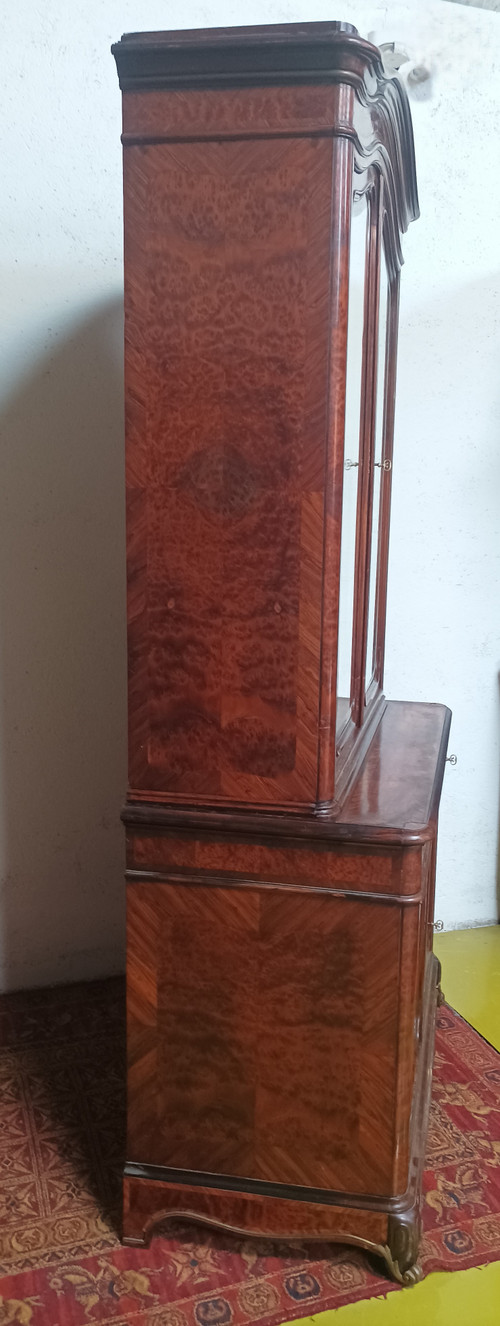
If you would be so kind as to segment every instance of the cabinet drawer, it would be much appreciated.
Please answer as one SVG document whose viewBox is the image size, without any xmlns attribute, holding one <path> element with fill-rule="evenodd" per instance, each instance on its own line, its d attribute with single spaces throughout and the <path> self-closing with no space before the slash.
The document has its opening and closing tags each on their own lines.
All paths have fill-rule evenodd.
<svg viewBox="0 0 500 1326">
<path fill-rule="evenodd" d="M 127 866 L 129 871 L 146 872 L 169 875 L 185 872 L 220 876 L 225 874 L 236 879 L 291 884 L 299 884 L 373 894 L 401 895 L 410 898 L 419 896 L 428 875 L 429 844 L 413 848 L 384 847 L 372 848 L 347 846 L 340 843 L 320 842 L 309 845 L 275 844 L 253 837 L 245 841 L 207 835 L 195 837 L 191 834 L 154 834 L 129 832 L 127 836 Z"/>
</svg>

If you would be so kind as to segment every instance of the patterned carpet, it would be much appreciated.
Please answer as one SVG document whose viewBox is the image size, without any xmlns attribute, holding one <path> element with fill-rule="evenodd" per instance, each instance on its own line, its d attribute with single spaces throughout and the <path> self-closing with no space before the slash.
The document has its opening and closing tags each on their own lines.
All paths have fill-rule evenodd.
<svg viewBox="0 0 500 1326">
<path fill-rule="evenodd" d="M 118 1240 L 124 1121 L 123 1096 L 124 1069 L 123 986 L 119 979 L 46 991 L 3 996 L 0 1000 L 0 1162 L 2 1174 L 0 1201 L 0 1323 L 27 1326 L 235 1326 L 259 1322 L 269 1326 L 377 1294 L 400 1291 L 361 1252 L 330 1246 L 282 1246 L 254 1240 L 239 1241 L 191 1226 L 169 1228 L 167 1236 L 154 1238 L 149 1249 L 124 1249 Z M 433 1101 L 425 1183 L 423 1260 L 424 1270 L 464 1268 L 500 1258 L 500 1055 L 445 1005 L 439 1012 Z"/>
</svg>

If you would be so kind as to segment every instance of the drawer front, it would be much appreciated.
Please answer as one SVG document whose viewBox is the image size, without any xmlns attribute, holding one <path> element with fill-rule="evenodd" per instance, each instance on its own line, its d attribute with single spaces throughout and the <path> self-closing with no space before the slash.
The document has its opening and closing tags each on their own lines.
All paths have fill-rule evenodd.
<svg viewBox="0 0 500 1326">
<path fill-rule="evenodd" d="M 320 841 L 313 844 L 281 843 L 256 837 L 234 840 L 214 833 L 196 837 L 191 833 L 152 834 L 130 831 L 127 836 L 127 866 L 130 871 L 175 875 L 179 872 L 222 876 L 226 874 L 237 879 L 313 886 L 418 899 L 428 876 L 426 862 L 429 848 L 367 847 Z"/>
</svg>

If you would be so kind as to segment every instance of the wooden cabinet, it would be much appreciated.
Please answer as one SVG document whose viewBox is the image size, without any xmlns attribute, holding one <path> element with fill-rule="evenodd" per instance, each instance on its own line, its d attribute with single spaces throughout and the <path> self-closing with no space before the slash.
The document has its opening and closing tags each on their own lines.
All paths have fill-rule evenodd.
<svg viewBox="0 0 500 1326">
<path fill-rule="evenodd" d="M 386 704 L 383 673 L 401 233 L 418 213 L 411 125 L 406 97 L 396 79 L 385 76 L 379 52 L 346 24 L 318 23 L 274 27 L 129 35 L 114 47 L 123 94 L 129 689 L 129 792 L 124 813 L 128 846 L 129 1129 L 125 1186 L 124 1237 L 140 1243 L 163 1216 L 183 1211 L 245 1231 L 345 1238 L 378 1247 L 396 1276 L 414 1277 L 418 1234 L 418 1194 L 433 1038 L 436 968 L 431 946 L 436 820 L 450 715 L 439 706 Z"/>
</svg>

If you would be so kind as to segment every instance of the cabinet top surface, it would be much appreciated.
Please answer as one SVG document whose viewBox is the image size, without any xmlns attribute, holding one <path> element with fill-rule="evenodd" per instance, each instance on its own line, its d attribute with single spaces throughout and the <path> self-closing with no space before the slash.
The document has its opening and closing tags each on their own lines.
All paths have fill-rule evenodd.
<svg viewBox="0 0 500 1326">
<path fill-rule="evenodd" d="M 353 24 L 337 21 L 323 22 L 127 33 L 112 48 L 117 64 L 121 88 L 126 91 L 181 84 L 185 86 L 209 85 L 214 80 L 221 85 L 249 85 L 262 82 L 329 82 L 344 77 L 372 83 L 371 91 L 377 91 L 379 83 L 395 82 L 394 77 L 385 75 L 380 49 L 360 37 Z"/>
<path fill-rule="evenodd" d="M 162 45 L 170 47 L 189 45 L 221 45 L 301 43 L 305 42 L 314 44 L 323 43 L 342 34 L 358 35 L 356 27 L 352 24 L 339 21 L 241 26 L 218 28 L 138 32 L 123 34 L 121 41 L 141 45 Z"/>
<path fill-rule="evenodd" d="M 343 805 L 338 821 L 339 825 L 352 823 L 384 830 L 390 826 L 409 836 L 423 834 L 437 812 L 442 781 L 451 713 L 443 705 L 393 702 L 388 705 L 370 746 L 359 774 Z"/>
<path fill-rule="evenodd" d="M 128 804 L 123 815 L 125 822 L 134 825 L 161 825 L 242 833 L 251 826 L 252 834 L 261 829 L 264 834 L 335 841 L 366 842 L 409 845 L 423 841 L 433 832 L 439 804 L 451 717 L 450 711 L 444 705 L 406 702 L 389 702 L 358 776 L 343 805 L 340 814 L 309 816 L 191 810 L 144 804 Z"/>
</svg>

